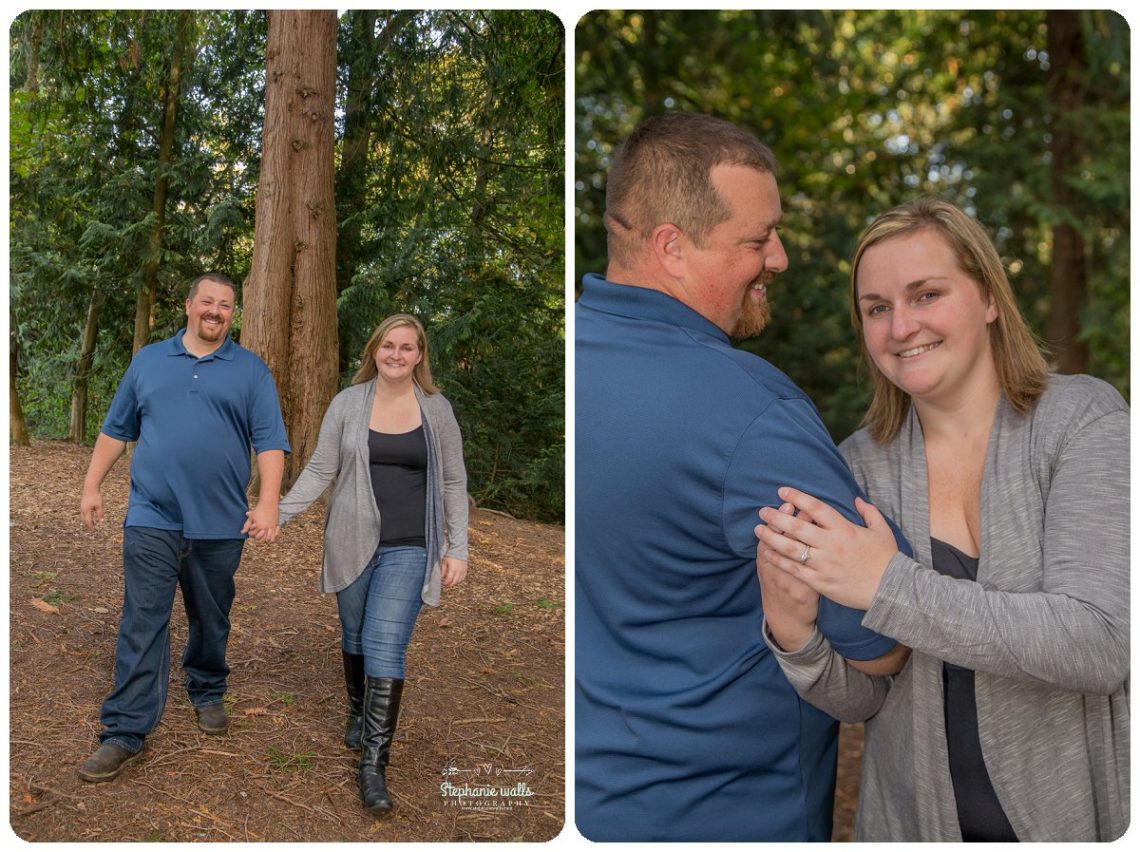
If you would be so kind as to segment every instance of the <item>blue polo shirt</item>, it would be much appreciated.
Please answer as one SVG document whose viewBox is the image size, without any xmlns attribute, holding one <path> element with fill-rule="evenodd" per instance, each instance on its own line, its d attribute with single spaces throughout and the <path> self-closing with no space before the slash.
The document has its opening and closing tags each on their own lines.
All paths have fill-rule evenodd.
<svg viewBox="0 0 1140 852">
<path fill-rule="evenodd" d="M 733 348 L 723 331 L 680 302 L 658 291 L 614 284 L 588 274 L 576 311 L 575 500 L 576 823 L 586 838 L 598 841 L 829 841 L 839 726 L 832 718 L 799 699 L 762 639 L 760 590 L 755 571 L 757 511 L 763 506 L 780 506 L 776 488 L 791 485 L 825 500 L 855 521 L 854 501 L 859 489 L 810 400 L 787 376 L 759 357 Z M 889 651 L 896 643 L 860 626 L 863 613 L 822 600 L 817 624 L 838 651 L 853 659 L 872 659 Z"/>
<path fill-rule="evenodd" d="M 185 350 L 181 331 L 172 338 L 146 346 L 135 355 L 118 388 L 101 431 L 120 441 L 138 441 L 131 463 L 129 506 L 124 525 L 182 531 L 186 539 L 242 539 L 248 506 L 246 491 L 251 478 L 251 446 L 256 453 L 277 449 L 290 451 L 273 378 L 264 361 L 229 338 L 214 352 L 201 358 Z"/>
</svg>

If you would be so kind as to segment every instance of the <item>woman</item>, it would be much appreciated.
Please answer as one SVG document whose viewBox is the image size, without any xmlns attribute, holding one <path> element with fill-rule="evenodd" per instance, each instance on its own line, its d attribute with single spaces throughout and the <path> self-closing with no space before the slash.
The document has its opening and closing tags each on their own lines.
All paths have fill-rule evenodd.
<svg viewBox="0 0 1140 852">
<path fill-rule="evenodd" d="M 461 435 L 450 405 L 432 381 L 425 330 L 416 318 L 400 314 L 383 320 L 364 347 L 361 364 L 351 386 L 334 397 L 324 418 L 314 454 L 280 505 L 281 524 L 305 510 L 333 483 L 326 522 L 321 592 L 335 592 L 342 629 L 342 654 L 350 709 L 344 744 L 361 750 L 358 771 L 359 792 L 365 807 L 376 815 L 392 810 L 385 775 L 403 693 L 405 653 L 422 603 L 437 607 L 441 589 L 458 585 L 466 576 L 468 507 Z"/>
<path fill-rule="evenodd" d="M 784 488 L 782 510 L 762 509 L 758 561 L 770 646 L 802 697 L 846 721 L 868 720 L 856 839 L 894 841 L 1011 840 L 1087 841 L 1117 839 L 1128 826 L 1129 780 L 1129 409 L 1115 389 L 1092 377 L 1051 375 L 1019 313 L 997 252 L 983 229 L 959 209 L 942 200 L 926 199 L 891 210 L 872 223 L 857 246 L 851 270 L 852 312 L 874 380 L 874 398 L 863 428 L 841 446 L 869 498 L 898 522 L 915 550 L 914 560 L 900 554 L 881 514 L 866 502 L 856 504 L 868 527 L 856 526 L 807 494 Z M 812 627 L 817 594 L 867 611 L 863 623 L 913 649 L 908 664 L 894 679 L 866 677 L 844 663 Z"/>
</svg>

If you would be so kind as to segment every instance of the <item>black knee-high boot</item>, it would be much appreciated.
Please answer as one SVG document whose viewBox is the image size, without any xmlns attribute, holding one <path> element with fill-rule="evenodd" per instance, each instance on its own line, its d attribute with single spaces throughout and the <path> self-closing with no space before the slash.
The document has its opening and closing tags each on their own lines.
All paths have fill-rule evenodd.
<svg viewBox="0 0 1140 852">
<path fill-rule="evenodd" d="M 382 814 L 392 810 L 392 802 L 386 786 L 385 770 L 389 762 L 390 749 L 396 730 L 404 680 L 392 678 L 375 678 L 368 675 L 365 679 L 363 718 L 362 748 L 358 773 L 358 782 L 363 805 L 374 814 Z"/>
<path fill-rule="evenodd" d="M 344 737 L 344 746 L 355 751 L 361 748 L 362 717 L 365 685 L 364 655 L 350 654 L 342 650 L 342 654 L 346 689 L 348 700 L 348 715 Z"/>
</svg>

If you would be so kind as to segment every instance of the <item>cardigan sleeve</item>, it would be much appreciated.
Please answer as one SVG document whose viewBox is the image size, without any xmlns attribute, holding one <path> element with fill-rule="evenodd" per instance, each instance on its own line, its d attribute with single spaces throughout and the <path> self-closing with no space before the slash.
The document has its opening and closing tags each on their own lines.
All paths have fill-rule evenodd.
<svg viewBox="0 0 1140 852">
<path fill-rule="evenodd" d="M 773 641 L 764 622 L 762 635 L 788 680 L 801 698 L 840 721 L 853 723 L 864 721 L 877 713 L 885 700 L 891 684 L 891 678 L 866 675 L 852 667 L 817 629 L 801 649 L 793 652 L 784 651 Z"/>
<path fill-rule="evenodd" d="M 1039 591 L 998 591 L 974 582 L 943 576 L 898 553 L 891 561 L 865 619 L 866 626 L 890 634 L 906 645 L 954 664 L 1013 679 L 1041 682 L 1065 689 L 1094 694 L 1113 694 L 1129 675 L 1129 414 L 1122 400 L 1115 407 L 1091 405 L 1059 442 L 1050 461 L 1051 478 L 1044 510 Z M 1009 543 L 993 542 L 989 558 L 1000 560 Z"/>
<path fill-rule="evenodd" d="M 342 396 L 338 395 L 330 404 L 323 419 L 315 451 L 290 490 L 281 500 L 279 506 L 279 518 L 282 525 L 303 512 L 319 497 L 336 477 L 340 467 L 341 441 L 346 407 Z"/>
<path fill-rule="evenodd" d="M 467 478 L 463 454 L 462 438 L 458 423 L 448 402 L 440 418 L 440 445 L 442 462 L 444 517 L 447 541 L 444 557 L 468 560 L 468 521 L 469 509 L 467 489 Z"/>
</svg>

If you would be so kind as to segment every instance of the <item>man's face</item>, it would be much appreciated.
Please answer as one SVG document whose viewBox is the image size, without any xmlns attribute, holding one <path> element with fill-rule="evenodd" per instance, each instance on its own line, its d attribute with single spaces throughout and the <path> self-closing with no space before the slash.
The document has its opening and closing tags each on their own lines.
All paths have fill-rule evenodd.
<svg viewBox="0 0 1140 852">
<path fill-rule="evenodd" d="M 787 269 L 788 259 L 776 229 L 782 214 L 777 184 L 773 175 L 746 166 L 718 164 L 711 172 L 712 183 L 731 211 L 731 215 L 712 229 L 699 248 L 686 238 L 686 285 L 694 308 L 732 337 L 738 339 L 756 336 L 766 325 L 769 318 L 767 286 L 777 274 Z"/>
<path fill-rule="evenodd" d="M 213 345 L 221 342 L 232 324 L 235 310 L 234 293 L 229 287 L 216 281 L 205 279 L 199 283 L 193 298 L 185 300 L 185 308 L 187 319 L 187 333 L 195 337 L 201 344 Z"/>
</svg>

